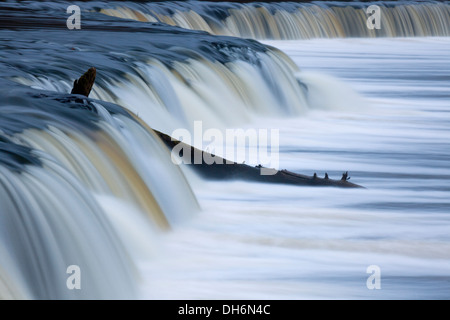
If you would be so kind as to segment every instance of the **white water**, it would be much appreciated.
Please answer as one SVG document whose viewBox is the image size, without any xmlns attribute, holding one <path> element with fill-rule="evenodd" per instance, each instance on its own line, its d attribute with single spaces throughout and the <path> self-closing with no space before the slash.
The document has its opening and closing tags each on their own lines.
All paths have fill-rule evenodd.
<svg viewBox="0 0 450 320">
<path fill-rule="evenodd" d="M 236 182 L 201 182 L 191 183 L 204 211 L 191 220 L 176 226 L 174 230 L 163 237 L 152 260 L 141 260 L 139 265 L 146 278 L 141 288 L 144 298 L 171 299 L 187 298 L 202 299 L 323 299 L 373 298 L 380 299 L 450 298 L 450 75 L 450 40 L 446 38 L 406 38 L 402 39 L 349 39 L 267 42 L 288 53 L 305 73 L 298 76 L 311 85 L 327 82 L 325 93 L 336 97 L 336 109 L 330 99 L 322 109 L 310 111 L 299 118 L 261 120 L 254 126 L 263 127 L 267 126 L 280 128 L 280 167 L 306 174 L 329 172 L 331 178 L 338 178 L 343 171 L 349 170 L 353 182 L 363 185 L 368 189 L 311 188 Z M 381 290 L 369 290 L 366 286 L 368 265 L 378 265 L 381 270 Z M 352 93 L 348 100 L 348 88 L 334 87 L 335 77 L 365 98 Z M 320 103 L 319 95 L 324 93 L 316 92 L 309 98 Z"/>
<path fill-rule="evenodd" d="M 166 160 L 170 157 L 169 151 L 155 135 L 128 117 L 110 114 L 103 106 L 95 104 L 99 115 L 98 130 L 71 124 L 62 118 L 48 119 L 46 130 L 27 129 L 10 137 L 19 144 L 33 148 L 33 153 L 42 162 L 42 166 L 26 166 L 20 173 L 0 166 L 0 262 L 0 299 L 137 299 L 135 282 L 139 279 L 133 259 L 151 256 L 154 240 L 161 231 L 188 218 L 198 210 L 197 202 L 182 172 Z M 81 290 L 67 290 L 65 269 L 73 263 L 83 270 L 83 284 Z M 7 115 L 7 108 L 3 108 L 2 115 Z"/>
<path fill-rule="evenodd" d="M 245 125 L 256 115 L 278 117 L 301 114 L 307 110 L 303 89 L 298 84 L 294 74 L 297 69 L 290 59 L 278 51 L 267 50 L 267 53 L 255 53 L 253 58 L 259 62 L 260 66 L 240 60 L 224 63 L 217 61 L 212 62 L 204 58 L 190 59 L 185 62 L 174 62 L 171 70 L 156 60 L 149 60 L 144 63 L 136 63 L 133 72 L 118 80 L 110 79 L 106 85 L 94 85 L 90 97 L 96 99 L 118 104 L 137 116 L 152 128 L 169 134 L 180 127 L 190 129 L 195 121 L 201 119 L 205 128 L 222 128 Z M 16 81 L 34 88 L 60 92 L 70 92 L 70 81 L 59 79 L 54 75 L 43 77 L 28 76 L 27 78 L 16 77 Z M 233 55 L 231 51 L 227 54 Z"/>
<path fill-rule="evenodd" d="M 379 2 L 372 3 L 380 6 L 383 29 L 370 29 L 366 27 L 367 14 L 365 9 L 372 4 L 363 5 L 359 3 L 350 4 L 344 3 L 275 3 L 242 4 L 238 3 L 230 4 L 207 3 L 208 12 L 204 11 L 205 7 L 198 2 L 176 2 L 170 4 L 171 10 L 164 10 L 167 4 L 151 3 L 131 7 L 121 4 L 112 4 L 113 9 L 102 9 L 100 13 L 122 18 L 153 22 L 159 21 L 171 25 L 188 29 L 201 30 L 214 34 L 236 36 L 244 38 L 287 40 L 321 38 L 374 37 L 435 36 L 448 36 L 449 32 L 448 24 L 449 8 L 447 3 L 431 2 Z M 226 13 L 226 18 L 222 16 L 218 12 Z M 166 13 L 156 13 L 162 9 Z"/>
</svg>

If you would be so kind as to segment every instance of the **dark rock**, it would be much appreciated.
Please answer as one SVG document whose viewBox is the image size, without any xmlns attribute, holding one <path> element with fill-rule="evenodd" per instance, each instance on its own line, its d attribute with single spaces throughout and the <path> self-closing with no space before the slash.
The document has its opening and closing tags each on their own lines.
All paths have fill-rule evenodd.
<svg viewBox="0 0 450 320">
<path fill-rule="evenodd" d="M 95 81 L 96 73 L 96 69 L 92 66 L 88 71 L 83 74 L 80 78 L 74 81 L 73 90 L 72 88 L 71 94 L 79 94 L 88 97 Z"/>
</svg>

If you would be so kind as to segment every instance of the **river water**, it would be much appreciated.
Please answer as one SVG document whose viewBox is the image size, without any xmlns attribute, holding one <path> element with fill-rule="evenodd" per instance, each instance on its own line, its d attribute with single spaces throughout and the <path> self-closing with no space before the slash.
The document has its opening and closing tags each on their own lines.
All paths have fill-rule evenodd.
<svg viewBox="0 0 450 320">
<path fill-rule="evenodd" d="M 297 76 L 311 91 L 309 104 L 316 107 L 301 117 L 286 119 L 261 119 L 252 123 L 254 127 L 280 129 L 280 167 L 306 174 L 316 172 L 320 177 L 326 172 L 333 178 L 339 178 L 343 171 L 348 171 L 352 182 L 363 185 L 367 189 L 348 189 L 298 187 L 237 182 L 191 182 L 203 211 L 164 236 L 154 257 L 140 264 L 146 280 L 141 292 L 146 298 L 260 299 L 448 299 L 450 295 L 450 58 L 450 39 L 444 38 L 355 39 L 349 38 L 294 41 L 264 41 L 288 54 L 302 70 Z M 369 289 L 375 274 L 369 265 L 379 269 L 379 289 Z"/>
<path fill-rule="evenodd" d="M 69 29 L 70 2 L 10 2 L 0 5 L 0 299 L 430 299 L 450 298 L 450 70 L 449 5 L 445 2 L 403 3 L 375 2 L 383 9 L 382 30 L 367 29 L 366 3 L 242 4 L 195 2 L 148 3 L 88 1 L 75 3 L 80 7 L 81 29 Z M 178 128 L 195 134 L 195 121 L 200 121 L 205 129 L 277 130 L 277 167 L 302 174 L 339 179 L 347 170 L 351 181 L 366 188 L 310 187 L 205 179 L 171 161 L 171 152 L 152 129 L 172 135 Z M 74 80 L 94 65 L 98 74 L 89 98 L 70 94 Z M 257 151 L 244 145 L 242 150 L 251 153 Z"/>
</svg>

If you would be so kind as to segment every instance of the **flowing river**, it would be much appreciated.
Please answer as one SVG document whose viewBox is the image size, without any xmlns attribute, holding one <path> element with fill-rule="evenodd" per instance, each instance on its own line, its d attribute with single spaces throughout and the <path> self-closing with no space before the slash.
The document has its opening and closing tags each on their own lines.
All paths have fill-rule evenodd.
<svg viewBox="0 0 450 320">
<path fill-rule="evenodd" d="M 368 3 L 329 2 L 258 4 L 196 2 L 146 3 L 89 1 L 76 3 L 30 1 L 0 3 L 0 299 L 449 299 L 450 293 L 450 10 L 447 2 L 373 2 L 381 7 L 381 29 L 370 30 L 366 24 Z M 259 183 L 242 180 L 218 181 L 201 177 L 188 167 L 173 164 L 170 151 L 151 128 L 172 135 L 178 128 L 194 134 L 200 120 L 204 130 L 276 130 L 276 169 L 339 180 L 347 170 L 351 181 L 365 187 L 361 189 Z M 69 94 L 74 80 L 94 65 L 98 76 L 89 98 Z M 69 30 L 66 24 L 68 5 L 81 7 L 81 30 Z M 81 273 L 81 289 L 70 288 L 69 277 L 74 265 Z M 247 159 L 232 159 L 254 166 L 260 162 Z M 237 147 L 250 155 L 254 151 L 247 145 Z M 208 148 L 220 150 L 220 144 L 209 143 Z M 192 141 L 205 150 L 205 141 Z"/>
</svg>

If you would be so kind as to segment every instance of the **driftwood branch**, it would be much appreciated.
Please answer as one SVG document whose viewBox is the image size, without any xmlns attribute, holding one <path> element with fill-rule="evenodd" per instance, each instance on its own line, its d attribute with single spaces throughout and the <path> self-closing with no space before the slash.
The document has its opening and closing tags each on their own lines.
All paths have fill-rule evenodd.
<svg viewBox="0 0 450 320">
<path fill-rule="evenodd" d="M 171 151 L 176 146 L 181 143 L 183 147 L 177 149 L 182 150 L 190 149 L 190 158 L 182 153 L 180 156 L 184 163 L 191 166 L 198 174 L 207 179 L 220 180 L 241 180 L 268 183 L 309 186 L 330 186 L 350 188 L 363 188 L 362 186 L 348 182 L 348 172 L 344 173 L 342 179 L 338 180 L 330 179 L 327 172 L 324 178 L 319 178 L 315 172 L 313 176 L 302 175 L 286 170 L 274 170 L 274 174 L 269 175 L 265 174 L 261 174 L 263 167 L 260 165 L 254 167 L 249 165 L 229 161 L 196 148 L 174 139 L 168 135 L 154 129 L 154 131 Z M 204 158 L 211 159 L 212 155 L 216 161 L 210 164 L 204 162 Z M 201 159 L 201 163 L 196 164 L 194 159 Z M 270 170 L 268 167 L 264 169 Z"/>
</svg>

